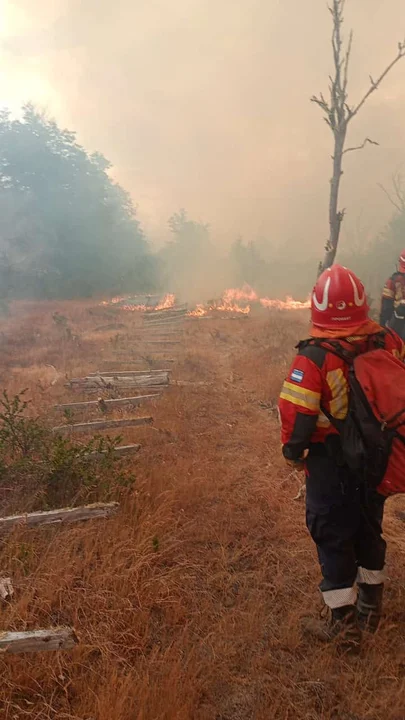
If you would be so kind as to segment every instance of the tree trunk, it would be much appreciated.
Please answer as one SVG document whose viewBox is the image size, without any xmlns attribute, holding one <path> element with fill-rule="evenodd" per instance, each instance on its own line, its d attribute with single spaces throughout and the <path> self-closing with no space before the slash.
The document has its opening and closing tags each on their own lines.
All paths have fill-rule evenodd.
<svg viewBox="0 0 405 720">
<path fill-rule="evenodd" d="M 319 274 L 333 265 L 337 250 L 341 225 L 344 215 L 344 211 L 338 211 L 338 202 L 340 182 L 342 174 L 342 166 L 343 154 L 347 128 L 345 126 L 342 130 L 338 130 L 335 134 L 334 152 L 333 161 L 333 174 L 330 183 L 329 220 L 330 232 L 328 241 L 326 246 L 324 258 L 319 268 Z"/>
</svg>

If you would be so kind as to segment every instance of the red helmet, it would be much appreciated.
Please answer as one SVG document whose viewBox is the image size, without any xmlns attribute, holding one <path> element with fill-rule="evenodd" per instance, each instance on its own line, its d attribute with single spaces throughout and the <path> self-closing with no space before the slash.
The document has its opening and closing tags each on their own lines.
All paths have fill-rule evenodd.
<svg viewBox="0 0 405 720">
<path fill-rule="evenodd" d="M 401 273 L 405 273 L 405 248 L 401 253 L 398 260 L 399 264 L 399 270 Z"/>
<path fill-rule="evenodd" d="M 322 273 L 318 279 L 312 293 L 311 304 L 312 323 L 320 328 L 329 329 L 352 327 L 360 325 L 367 320 L 369 309 L 364 286 L 356 275 L 346 268 L 336 264 Z"/>
</svg>

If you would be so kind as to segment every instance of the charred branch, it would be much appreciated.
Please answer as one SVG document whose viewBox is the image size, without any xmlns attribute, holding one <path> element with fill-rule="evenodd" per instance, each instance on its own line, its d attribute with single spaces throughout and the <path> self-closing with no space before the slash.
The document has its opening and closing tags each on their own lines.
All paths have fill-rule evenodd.
<svg viewBox="0 0 405 720">
<path fill-rule="evenodd" d="M 378 142 L 374 141 L 367 137 L 365 139 L 361 145 L 357 146 L 350 147 L 345 149 L 342 154 L 346 154 L 346 153 L 355 151 L 363 149 L 367 144 L 371 144 L 374 145 L 379 146 Z"/>
</svg>

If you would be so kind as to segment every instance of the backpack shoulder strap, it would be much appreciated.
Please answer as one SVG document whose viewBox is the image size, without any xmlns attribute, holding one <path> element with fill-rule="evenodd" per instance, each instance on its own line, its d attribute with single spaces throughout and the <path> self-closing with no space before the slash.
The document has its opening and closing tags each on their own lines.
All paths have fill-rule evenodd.
<svg viewBox="0 0 405 720">
<path fill-rule="evenodd" d="M 325 358 L 327 352 L 331 353 L 338 357 L 348 364 L 351 365 L 357 354 L 356 350 L 353 346 L 353 351 L 344 348 L 339 340 L 315 338 L 313 338 L 301 342 L 296 346 L 299 354 L 308 357 L 312 360 L 321 368 L 323 365 Z"/>
<path fill-rule="evenodd" d="M 322 369 L 325 360 L 326 350 L 316 339 L 308 339 L 300 342 L 296 347 L 298 351 L 298 355 L 305 357 L 311 360 L 320 369 Z"/>
<path fill-rule="evenodd" d="M 394 337 L 393 333 L 388 327 L 375 334 L 369 337 L 369 345 L 374 349 L 385 349 L 385 342 L 387 334 Z"/>
</svg>

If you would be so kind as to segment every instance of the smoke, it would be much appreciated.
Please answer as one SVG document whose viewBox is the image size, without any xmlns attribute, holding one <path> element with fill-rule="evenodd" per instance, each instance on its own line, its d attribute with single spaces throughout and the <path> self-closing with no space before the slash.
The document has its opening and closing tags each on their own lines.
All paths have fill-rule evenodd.
<svg viewBox="0 0 405 720">
<path fill-rule="evenodd" d="M 101 150 L 115 164 L 115 176 L 132 194 L 147 233 L 160 245 L 168 238 L 167 217 L 183 206 L 193 218 L 209 223 L 220 246 L 226 246 L 240 234 L 247 239 L 266 238 L 269 257 L 275 248 L 286 248 L 286 256 L 301 258 L 321 251 L 327 232 L 327 202 L 332 138 L 316 107 L 310 104 L 309 96 L 327 88 L 327 77 L 331 70 L 330 17 L 323 0 L 281 0 L 120 0 L 119 4 L 104 0 L 4 0 L 0 41 L 3 89 L 0 101 L 15 106 L 28 99 L 46 106 L 58 122 L 77 130 L 79 140 L 89 149 Z M 389 186 L 392 173 L 405 159 L 405 60 L 369 102 L 351 128 L 350 144 L 359 144 L 367 135 L 381 144 L 347 156 L 341 202 L 347 209 L 342 243 L 365 242 L 376 235 L 392 213 L 378 183 Z M 351 75 L 351 90 L 353 102 L 394 55 L 405 33 L 405 5 L 402 0 L 347 0 L 346 37 L 351 27 L 355 30 Z"/>
</svg>

